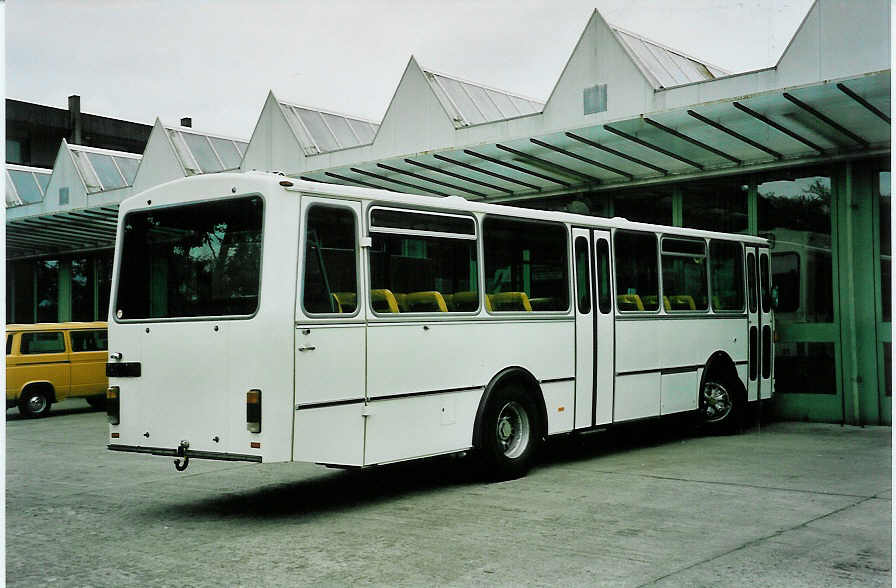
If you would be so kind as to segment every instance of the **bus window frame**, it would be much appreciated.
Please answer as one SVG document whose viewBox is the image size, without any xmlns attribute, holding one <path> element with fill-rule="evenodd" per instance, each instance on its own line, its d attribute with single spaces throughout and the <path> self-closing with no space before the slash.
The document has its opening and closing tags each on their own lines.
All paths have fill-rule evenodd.
<svg viewBox="0 0 896 588">
<path fill-rule="evenodd" d="M 567 256 L 566 268 L 567 272 L 567 306 L 564 310 L 514 311 L 499 311 L 489 310 L 485 307 L 486 314 L 490 317 L 499 318 L 526 318 L 532 320 L 545 317 L 569 316 L 573 313 L 575 293 L 574 272 L 575 272 L 573 239 L 571 237 L 571 229 L 578 225 L 566 222 L 525 218 L 510 215 L 487 213 L 483 215 L 482 223 L 483 227 L 480 239 L 483 257 L 481 271 L 483 283 L 482 292 L 483 300 L 488 294 L 485 287 L 486 256 L 485 245 L 485 222 L 492 217 L 503 221 L 529 223 L 541 225 L 550 225 L 562 227 L 565 233 Z M 595 227 L 589 227 L 592 231 Z"/>
<path fill-rule="evenodd" d="M 660 260 L 660 289 L 663 302 L 661 306 L 662 310 L 662 314 L 673 315 L 677 316 L 682 314 L 701 315 L 710 314 L 711 309 L 710 274 L 710 260 L 709 243 L 707 238 L 687 236 L 685 235 L 663 234 L 659 240 Z M 664 281 L 662 280 L 663 268 L 662 264 L 663 256 L 691 258 L 696 257 L 702 257 L 698 254 L 678 253 L 667 253 L 663 251 L 663 243 L 668 240 L 673 241 L 686 241 L 695 243 L 699 242 L 703 242 L 703 252 L 702 256 L 705 264 L 705 288 L 707 299 L 707 307 L 704 309 L 682 309 L 678 310 L 672 309 L 666 310 L 664 301 L 666 297 L 664 290 Z"/>
<path fill-rule="evenodd" d="M 301 273 L 298 277 L 301 285 L 300 292 L 297 292 L 302 313 L 306 318 L 331 321 L 336 320 L 349 320 L 355 318 L 360 314 L 361 304 L 361 273 L 362 269 L 361 246 L 361 236 L 363 232 L 360 225 L 362 217 L 351 204 L 355 204 L 359 202 L 331 199 L 312 201 L 303 212 L 300 225 L 301 237 L 300 251 L 302 260 Z M 310 212 L 316 207 L 335 208 L 349 211 L 352 215 L 354 220 L 355 264 L 356 307 L 353 313 L 314 313 L 307 310 L 304 305 L 305 283 L 305 273 L 307 266 L 307 259 L 306 255 L 308 238 L 307 221 Z"/>
<path fill-rule="evenodd" d="M 747 270 L 746 266 L 747 262 L 746 242 L 741 240 L 725 239 L 712 237 L 708 239 L 707 247 L 709 294 L 709 305 L 711 313 L 726 316 L 747 314 L 749 302 L 749 291 Z M 741 254 L 741 264 L 744 268 L 742 275 L 742 284 L 744 297 L 742 306 L 738 309 L 734 309 L 718 310 L 713 307 L 712 298 L 714 294 L 712 276 L 712 261 L 711 246 L 714 241 L 718 242 L 731 243 L 737 244 L 740 248 Z"/>
<path fill-rule="evenodd" d="M 120 221 L 116 233 L 116 243 L 122 243 L 121 248 L 116 245 L 113 260 L 113 276 L 110 297 L 110 309 L 116 309 L 111 315 L 114 322 L 121 324 L 168 322 L 187 322 L 235 320 L 252 320 L 257 316 L 262 307 L 263 282 L 266 258 L 265 251 L 267 225 L 268 199 L 260 192 L 256 191 L 239 194 L 229 194 L 224 196 L 212 197 L 186 202 L 176 202 L 155 206 L 145 206 L 129 210 Z M 254 312 L 246 315 L 206 315 L 190 317 L 152 317 L 131 319 L 118 317 L 118 301 L 121 261 L 120 257 L 123 252 L 124 232 L 127 219 L 131 214 L 157 210 L 225 201 L 253 197 L 259 197 L 262 202 L 260 253 L 257 302 Z"/>
<path fill-rule="evenodd" d="M 367 253 L 364 268 L 366 279 L 365 303 L 372 318 L 396 321 L 414 321 L 422 318 L 448 320 L 478 316 L 484 310 L 484 287 L 482 237 L 479 216 L 473 213 L 450 212 L 420 208 L 397 206 L 393 203 L 384 204 L 376 201 L 369 201 L 364 216 L 367 221 L 367 234 L 372 239 L 374 233 L 385 235 L 463 240 L 473 241 L 477 264 L 477 282 L 478 306 L 475 311 L 451 311 L 443 312 L 437 311 L 386 313 L 379 312 L 373 309 L 370 284 L 371 282 L 370 247 L 365 247 Z M 473 220 L 473 235 L 467 234 L 393 228 L 387 227 L 376 227 L 372 225 L 372 213 L 377 210 L 383 210 L 413 214 L 424 214 Z"/>
<path fill-rule="evenodd" d="M 617 299 L 611 303 L 617 316 L 658 316 L 664 313 L 664 306 L 661 299 L 663 288 L 661 257 L 661 240 L 663 233 L 649 230 L 645 230 L 614 228 L 611 233 L 611 246 L 613 290 Z M 658 289 L 657 293 L 658 301 L 658 308 L 654 310 L 623 310 L 619 308 L 619 300 L 620 292 L 618 284 L 618 274 L 616 270 L 618 258 L 618 254 L 616 250 L 616 236 L 619 232 L 624 233 L 642 235 L 653 235 L 654 239 Z"/>
</svg>

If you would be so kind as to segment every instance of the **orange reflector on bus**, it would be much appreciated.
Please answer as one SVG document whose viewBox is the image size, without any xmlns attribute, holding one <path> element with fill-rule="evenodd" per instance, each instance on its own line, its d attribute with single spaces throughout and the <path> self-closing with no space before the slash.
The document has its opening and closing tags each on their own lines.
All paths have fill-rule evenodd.
<svg viewBox="0 0 896 588">
<path fill-rule="evenodd" d="M 250 445 L 251 448 L 256 449 L 260 448 L 261 447 L 261 443 L 259 442 L 251 442 Z"/>
<path fill-rule="evenodd" d="M 120 433 L 114 432 L 112 433 L 111 434 L 111 438 L 118 438 L 120 437 Z"/>
<path fill-rule="evenodd" d="M 558 412 L 562 412 L 566 409 L 565 408 L 564 406 L 560 406 L 559 408 L 558 406 Z"/>
</svg>

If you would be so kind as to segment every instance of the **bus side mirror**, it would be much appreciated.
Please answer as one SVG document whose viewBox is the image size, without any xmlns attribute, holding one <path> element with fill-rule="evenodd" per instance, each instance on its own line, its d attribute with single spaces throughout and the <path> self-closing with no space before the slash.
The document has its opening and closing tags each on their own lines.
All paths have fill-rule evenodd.
<svg viewBox="0 0 896 588">
<path fill-rule="evenodd" d="M 771 294 L 771 308 L 776 311 L 778 309 L 779 301 L 779 290 L 777 285 L 772 287 Z"/>
</svg>

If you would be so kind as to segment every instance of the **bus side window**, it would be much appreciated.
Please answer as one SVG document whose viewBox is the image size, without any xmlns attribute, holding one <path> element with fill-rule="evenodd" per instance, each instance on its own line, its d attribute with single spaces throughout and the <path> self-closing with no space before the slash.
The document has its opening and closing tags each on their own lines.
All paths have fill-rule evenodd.
<svg viewBox="0 0 896 588">
<path fill-rule="evenodd" d="M 599 239 L 596 244 L 596 261 L 597 273 L 596 280 L 597 296 L 599 309 L 602 314 L 607 314 L 611 312 L 612 305 L 611 294 L 610 266 L 609 257 L 609 242 L 605 239 Z"/>
<path fill-rule="evenodd" d="M 662 247 L 663 298 L 666 311 L 704 311 L 708 309 L 708 293 L 706 247 L 705 241 L 699 240 L 663 238 Z"/>
<path fill-rule="evenodd" d="M 381 208 L 372 208 L 371 213 L 371 231 L 372 245 L 369 251 L 371 307 L 376 314 L 470 312 L 477 312 L 479 302 L 476 226 L 473 218 L 465 216 Z"/>
<path fill-rule="evenodd" d="M 551 223 L 522 221 L 488 216 L 483 224 L 485 259 L 485 287 L 493 312 L 520 312 L 565 311 L 569 309 L 569 275 L 567 230 L 565 226 Z"/>
<path fill-rule="evenodd" d="M 357 307 L 356 231 L 354 213 L 345 208 L 315 205 L 310 208 L 307 214 L 303 288 L 303 308 L 307 313 L 320 314 L 353 314 Z"/>
<path fill-rule="evenodd" d="M 747 257 L 748 284 L 749 296 L 749 308 L 751 313 L 757 312 L 757 282 L 755 256 L 753 252 L 748 252 Z"/>
<path fill-rule="evenodd" d="M 657 244 L 656 234 L 617 231 L 614 236 L 614 247 L 616 254 L 616 274 L 617 302 L 620 311 L 655 311 L 659 309 L 659 290 Z"/>
<path fill-rule="evenodd" d="M 743 255 L 741 243 L 713 240 L 710 244 L 710 264 L 712 307 L 714 311 L 744 311 Z"/>
</svg>

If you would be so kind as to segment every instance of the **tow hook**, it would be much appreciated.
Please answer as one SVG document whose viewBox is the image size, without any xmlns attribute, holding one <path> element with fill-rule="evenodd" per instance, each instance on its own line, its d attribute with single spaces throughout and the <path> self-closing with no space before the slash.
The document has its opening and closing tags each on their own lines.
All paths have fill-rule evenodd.
<svg viewBox="0 0 896 588">
<path fill-rule="evenodd" d="M 176 455 L 180 458 L 184 458 L 182 463 L 180 459 L 175 459 L 174 462 L 175 469 L 180 472 L 186 470 L 189 464 L 189 458 L 186 454 L 186 451 L 189 447 L 189 441 L 185 440 L 181 440 L 179 444 Z"/>
</svg>

